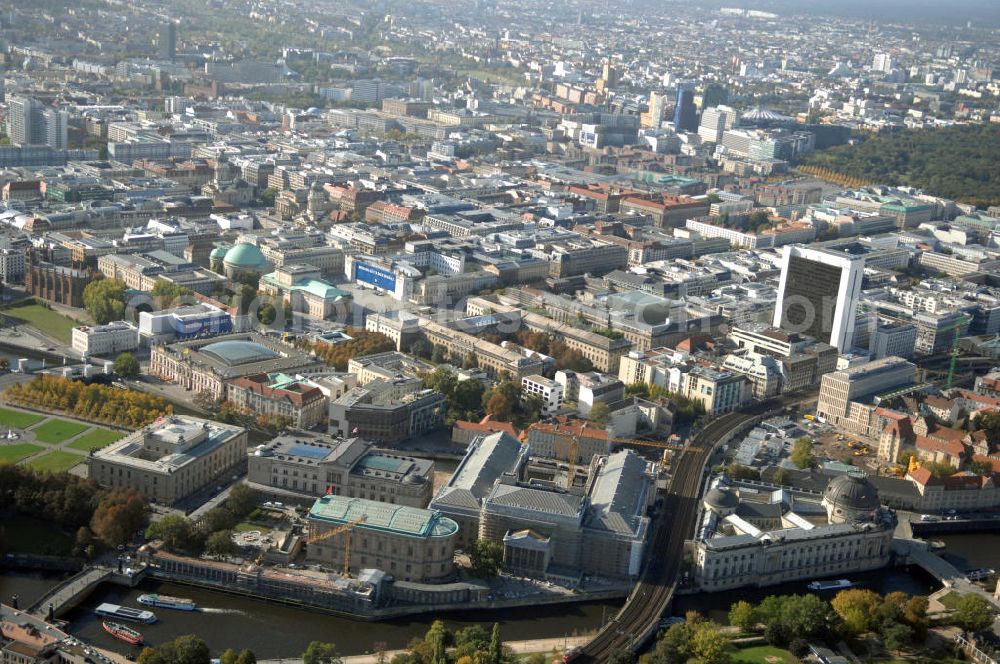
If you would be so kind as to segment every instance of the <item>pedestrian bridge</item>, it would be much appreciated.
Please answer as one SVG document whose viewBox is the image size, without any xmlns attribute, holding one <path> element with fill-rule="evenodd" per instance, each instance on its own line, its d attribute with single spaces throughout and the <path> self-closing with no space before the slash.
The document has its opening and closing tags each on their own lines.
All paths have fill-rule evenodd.
<svg viewBox="0 0 1000 664">
<path fill-rule="evenodd" d="M 940 582 L 944 586 L 960 593 L 975 593 L 985 598 L 1000 610 L 1000 605 L 995 596 L 969 580 L 967 576 L 948 561 L 929 550 L 925 541 L 895 538 L 892 546 L 897 558 L 902 558 L 911 564 L 917 565 Z"/>
<path fill-rule="evenodd" d="M 27 612 L 40 618 L 51 621 L 86 598 L 99 584 L 107 582 L 130 587 L 136 585 L 145 575 L 145 568 L 137 570 L 130 575 L 118 572 L 116 568 L 103 565 L 91 565 L 54 587 L 31 606 Z"/>
</svg>

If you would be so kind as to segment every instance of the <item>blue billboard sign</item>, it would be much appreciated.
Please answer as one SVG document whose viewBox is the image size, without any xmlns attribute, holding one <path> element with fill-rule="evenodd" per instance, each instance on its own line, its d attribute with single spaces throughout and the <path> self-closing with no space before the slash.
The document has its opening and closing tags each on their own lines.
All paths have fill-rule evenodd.
<svg viewBox="0 0 1000 664">
<path fill-rule="evenodd" d="M 394 292 L 396 287 L 395 276 L 391 271 L 376 267 L 366 263 L 361 262 L 356 265 L 356 279 L 361 282 L 376 286 L 385 290 Z"/>
</svg>

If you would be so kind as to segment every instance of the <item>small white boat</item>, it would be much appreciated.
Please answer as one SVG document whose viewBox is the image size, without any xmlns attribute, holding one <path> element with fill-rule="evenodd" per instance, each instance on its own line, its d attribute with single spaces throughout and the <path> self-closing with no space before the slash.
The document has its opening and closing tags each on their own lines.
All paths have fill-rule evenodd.
<svg viewBox="0 0 1000 664">
<path fill-rule="evenodd" d="M 110 617 L 130 621 L 150 624 L 156 622 L 156 617 L 154 613 L 150 611 L 131 608 L 109 603 L 103 603 L 95 609 L 95 614 L 105 617 Z"/>
<path fill-rule="evenodd" d="M 851 587 L 855 584 L 847 579 L 836 579 L 838 580 L 826 581 L 814 581 L 808 584 L 808 588 L 813 591 L 821 591 L 846 589 Z"/>
<path fill-rule="evenodd" d="M 139 595 L 137 601 L 142 605 L 179 610 L 189 611 L 193 611 L 197 608 L 195 602 L 189 599 L 151 593 Z"/>
</svg>

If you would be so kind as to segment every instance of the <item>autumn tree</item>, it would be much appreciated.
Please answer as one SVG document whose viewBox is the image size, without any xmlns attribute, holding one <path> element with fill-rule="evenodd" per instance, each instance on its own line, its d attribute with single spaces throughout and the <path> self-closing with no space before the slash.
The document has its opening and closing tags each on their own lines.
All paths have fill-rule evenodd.
<svg viewBox="0 0 1000 664">
<path fill-rule="evenodd" d="M 491 416 L 494 420 L 505 422 L 511 420 L 512 411 L 512 407 L 507 398 L 502 393 L 495 392 L 490 397 L 486 405 L 486 413 Z"/>
<path fill-rule="evenodd" d="M 148 503 L 137 490 L 125 488 L 118 488 L 110 491 L 100 502 L 94 512 L 89 528 L 99 540 L 107 546 L 112 547 L 125 543 L 145 522 Z"/>
<path fill-rule="evenodd" d="M 872 591 L 858 588 L 854 588 L 841 591 L 831 600 L 830 604 L 850 632 L 856 635 L 861 634 L 871 629 L 874 616 L 881 603 L 880 597 Z"/>
</svg>

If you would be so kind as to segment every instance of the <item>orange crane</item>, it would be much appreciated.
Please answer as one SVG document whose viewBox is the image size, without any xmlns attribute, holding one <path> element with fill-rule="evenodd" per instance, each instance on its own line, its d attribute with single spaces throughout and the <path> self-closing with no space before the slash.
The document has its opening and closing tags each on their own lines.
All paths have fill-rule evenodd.
<svg viewBox="0 0 1000 664">
<path fill-rule="evenodd" d="M 325 532 L 307 538 L 306 543 L 311 544 L 322 541 L 339 534 L 345 534 L 344 547 L 344 556 L 343 575 L 348 576 L 349 572 L 352 532 L 355 527 L 368 519 L 368 515 L 366 514 L 350 522 Z"/>
</svg>

